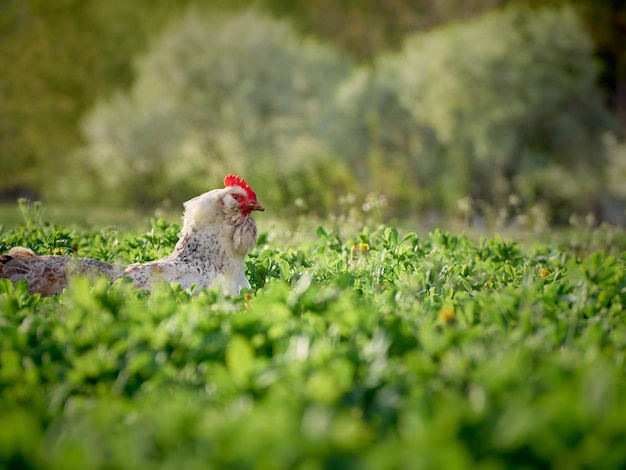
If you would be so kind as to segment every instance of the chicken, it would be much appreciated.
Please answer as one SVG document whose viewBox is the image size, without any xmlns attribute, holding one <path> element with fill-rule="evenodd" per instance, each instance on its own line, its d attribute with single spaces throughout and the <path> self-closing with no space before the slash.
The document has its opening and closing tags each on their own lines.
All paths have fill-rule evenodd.
<svg viewBox="0 0 626 470">
<path fill-rule="evenodd" d="M 245 275 L 245 257 L 256 246 L 257 232 L 254 220 L 250 215 L 253 210 L 264 211 L 263 207 L 257 200 L 257 196 L 242 178 L 229 174 L 224 181 L 225 188 L 212 190 L 188 201 L 184 205 L 183 226 L 173 253 L 162 259 L 142 264 L 133 264 L 126 268 L 125 275 L 130 277 L 139 288 L 150 289 L 154 281 L 162 280 L 179 283 L 183 289 L 195 284 L 200 288 L 219 287 L 226 293 L 236 295 L 242 287 L 248 288 L 250 285 Z"/>
<path fill-rule="evenodd" d="M 60 256 L 37 256 L 31 249 L 20 247 L 12 248 L 7 255 L 0 255 L 0 278 L 7 278 L 14 282 L 25 280 L 28 284 L 30 293 L 38 293 L 48 296 L 61 293 L 67 284 L 69 275 L 107 276 L 112 279 L 128 276 L 138 288 L 150 290 L 156 282 L 164 281 L 178 283 L 185 289 L 195 284 L 198 288 L 215 287 L 221 288 L 227 294 L 236 295 L 242 287 L 251 287 L 245 275 L 245 257 L 256 245 L 257 229 L 250 212 L 265 210 L 243 178 L 229 174 L 224 180 L 225 187 L 207 192 L 184 203 L 183 226 L 173 252 L 165 258 L 145 263 L 132 264 L 126 267 L 107 263 L 89 258 L 71 258 Z"/>
</svg>

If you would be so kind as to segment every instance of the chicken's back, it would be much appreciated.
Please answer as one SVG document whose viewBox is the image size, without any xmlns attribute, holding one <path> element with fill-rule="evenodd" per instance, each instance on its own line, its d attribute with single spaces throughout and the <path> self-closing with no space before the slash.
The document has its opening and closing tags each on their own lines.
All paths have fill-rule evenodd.
<svg viewBox="0 0 626 470">
<path fill-rule="evenodd" d="M 50 296 L 61 293 L 68 283 L 68 275 L 83 275 L 93 277 L 104 275 L 112 279 L 118 278 L 123 275 L 122 268 L 111 264 L 88 258 L 73 258 L 61 256 L 38 256 L 32 250 L 22 247 L 14 247 L 5 255 L 0 255 L 0 278 L 8 278 L 13 284 L 23 279 L 28 285 L 30 294 L 39 293 L 45 296 Z"/>
<path fill-rule="evenodd" d="M 21 280 L 27 281 L 30 294 L 39 293 L 45 296 L 49 296 L 60 293 L 67 284 L 67 275 L 65 267 L 70 259 L 58 256 L 48 257 L 37 256 L 33 251 L 22 247 L 17 247 L 10 250 L 8 254 L 0 256 L 0 278 L 7 278 L 14 284 Z"/>
<path fill-rule="evenodd" d="M 151 290 L 155 283 L 160 282 L 178 283 L 184 289 L 196 284 L 199 288 L 209 287 L 213 279 L 219 274 L 216 266 L 212 264 L 201 264 L 196 262 L 183 260 L 173 254 L 163 259 L 141 264 L 133 264 L 128 266 L 124 271 L 124 275 L 132 279 L 134 285 L 142 289 Z"/>
</svg>

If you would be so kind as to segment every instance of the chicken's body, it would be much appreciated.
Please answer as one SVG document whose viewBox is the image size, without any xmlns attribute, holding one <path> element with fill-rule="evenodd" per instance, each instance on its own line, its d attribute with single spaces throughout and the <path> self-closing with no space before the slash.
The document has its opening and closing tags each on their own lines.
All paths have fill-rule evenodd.
<svg viewBox="0 0 626 470">
<path fill-rule="evenodd" d="M 0 260 L 0 277 L 6 277 L 14 282 L 23 279 L 27 281 L 31 293 L 39 292 L 46 296 L 60 293 L 67 283 L 67 274 L 102 274 L 114 279 L 125 275 L 131 278 L 135 285 L 143 289 L 150 290 L 156 281 L 178 282 L 184 289 L 195 284 L 198 288 L 219 287 L 226 293 L 236 295 L 242 287 L 250 286 L 245 274 L 245 257 L 254 248 L 257 238 L 256 224 L 250 214 L 254 210 L 265 210 L 256 200 L 256 196 L 243 179 L 230 175 L 225 178 L 225 188 L 210 191 L 186 202 L 182 229 L 174 251 L 165 258 L 145 263 L 132 264 L 125 268 L 86 258 L 73 259 L 59 256 L 38 256 L 30 250 L 18 247 L 13 249 Z"/>
<path fill-rule="evenodd" d="M 163 259 L 143 264 L 130 265 L 125 272 L 140 288 L 151 289 L 153 279 L 179 283 L 183 289 L 195 284 L 200 288 L 212 286 L 219 286 L 227 293 L 235 295 L 240 288 L 250 286 L 245 274 L 245 257 L 255 247 L 257 236 L 257 229 L 254 221 L 250 215 L 241 210 L 240 202 L 231 196 L 244 197 L 239 190 L 226 188 L 222 190 L 214 190 L 191 200 L 186 203 L 183 227 L 174 251 Z M 256 201 L 254 210 L 263 210 Z M 230 191 L 224 195 L 225 190 Z"/>
<path fill-rule="evenodd" d="M 40 293 L 45 296 L 50 296 L 61 293 L 68 283 L 68 276 L 77 275 L 87 276 L 93 278 L 99 276 L 106 276 L 113 279 L 123 276 L 123 267 L 88 258 L 72 258 L 54 255 L 46 256 L 37 256 L 32 250 L 22 247 L 13 247 L 7 255 L 0 255 L 0 278 L 6 278 L 15 283 L 21 280 L 27 281 L 29 293 Z"/>
</svg>

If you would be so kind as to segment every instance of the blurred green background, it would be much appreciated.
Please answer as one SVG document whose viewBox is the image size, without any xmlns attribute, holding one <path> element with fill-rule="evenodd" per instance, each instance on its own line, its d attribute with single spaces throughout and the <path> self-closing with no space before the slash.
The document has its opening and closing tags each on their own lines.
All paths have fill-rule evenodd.
<svg viewBox="0 0 626 470">
<path fill-rule="evenodd" d="M 435 225 L 447 219 L 478 227 L 500 224 L 533 229 L 577 222 L 625 224 L 626 178 L 626 6 L 623 1 L 567 0 L 383 0 L 257 0 L 133 0 L 0 0 L 0 200 L 14 209 L 20 195 L 39 200 L 69 215 L 88 213 L 107 221 L 157 209 L 179 212 L 182 201 L 220 185 L 226 172 L 244 175 L 271 213 L 285 218 L 347 214 L 353 209 L 377 212 L 384 221 L 421 220 Z"/>
</svg>

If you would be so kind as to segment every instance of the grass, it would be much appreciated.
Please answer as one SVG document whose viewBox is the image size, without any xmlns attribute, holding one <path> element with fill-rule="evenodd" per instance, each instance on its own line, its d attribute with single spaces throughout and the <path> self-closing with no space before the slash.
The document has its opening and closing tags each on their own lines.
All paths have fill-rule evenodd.
<svg viewBox="0 0 626 470">
<path fill-rule="evenodd" d="M 30 217 L 28 211 L 33 211 L 37 206 L 37 216 L 43 221 L 52 225 L 58 225 L 87 228 L 99 228 L 110 226 L 126 229 L 137 229 L 149 227 L 150 214 L 144 214 L 139 211 L 131 210 L 122 210 L 118 208 L 92 206 L 87 208 L 83 206 L 53 205 L 42 205 L 38 203 L 29 204 L 25 202 L 16 204 L 10 203 L 0 204 L 0 227 L 5 231 L 14 229 L 24 224 L 25 220 Z M 161 211 L 156 211 L 152 216 L 165 216 L 173 221 L 177 219 L 172 214 L 166 214 Z"/>
<path fill-rule="evenodd" d="M 626 464 L 626 363 L 626 258 L 619 229 L 590 230 L 573 241 L 524 244 L 497 237 L 467 237 L 436 229 L 426 235 L 382 225 L 372 230 L 342 223 L 303 227 L 290 231 L 263 220 L 259 243 L 246 264 L 252 288 L 235 298 L 210 290 L 198 293 L 163 284 L 150 294 L 138 291 L 125 281 L 91 283 L 78 277 L 60 297 L 28 296 L 24 285 L 0 281 L 0 467 L 9 468 L 489 468 L 623 468 Z M 23 243 L 41 253 L 62 252 L 125 262 L 154 259 L 173 248 L 180 225 L 154 219 L 150 231 L 67 227 L 43 222 L 35 207 L 29 207 L 24 223 L 0 233 L 0 249 Z"/>
</svg>

